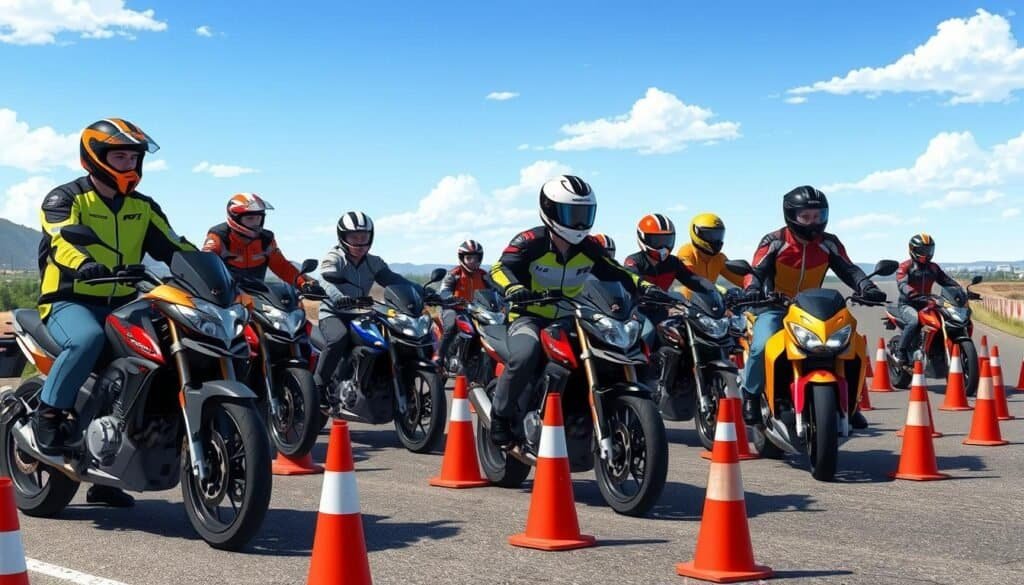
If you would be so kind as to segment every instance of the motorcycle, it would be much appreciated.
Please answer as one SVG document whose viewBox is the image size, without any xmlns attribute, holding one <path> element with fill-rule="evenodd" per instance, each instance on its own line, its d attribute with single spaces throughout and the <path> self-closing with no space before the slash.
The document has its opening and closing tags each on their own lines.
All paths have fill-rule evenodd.
<svg viewBox="0 0 1024 585">
<path fill-rule="evenodd" d="M 948 373 L 951 348 L 955 344 L 959 346 L 967 396 L 975 396 L 980 377 L 977 350 L 972 340 L 973 328 L 970 306 L 966 303 L 957 303 L 944 290 L 941 296 L 927 295 L 922 298 L 925 304 L 918 312 L 918 318 L 921 325 L 921 333 L 912 359 L 923 361 L 926 376 L 945 378 Z M 901 334 L 896 334 L 888 342 L 887 360 L 891 382 L 895 388 L 908 389 L 912 381 L 912 365 L 901 365 L 896 361 Z M 882 320 L 887 330 L 903 330 L 906 325 L 901 318 L 897 305 L 889 305 Z M 969 289 L 982 281 L 982 276 L 976 275 L 967 288 L 967 300 L 981 300 L 981 295 Z"/>
<path fill-rule="evenodd" d="M 498 326 L 504 328 L 506 321 L 506 311 L 502 297 L 494 289 L 486 288 L 475 291 L 472 301 L 468 303 L 455 299 L 447 306 L 442 305 L 443 308 L 451 308 L 456 311 L 456 338 L 450 343 L 446 356 L 441 356 L 444 367 L 449 376 L 465 374 L 468 383 L 484 386 L 494 377 L 494 359 L 485 346 L 480 333 L 482 327 Z"/>
<path fill-rule="evenodd" d="M 350 359 L 351 374 L 341 381 L 331 377 L 327 387 L 322 389 L 324 402 L 330 405 L 330 415 L 347 420 L 372 424 L 393 423 L 400 441 L 410 452 L 421 453 L 434 450 L 443 436 L 446 420 L 447 404 L 442 380 L 436 365 L 432 360 L 434 339 L 431 330 L 431 318 L 424 314 L 424 306 L 440 303 L 435 293 L 426 286 L 427 302 L 415 285 L 400 284 L 386 287 L 382 303 L 370 297 L 359 297 L 353 306 L 335 309 L 337 313 L 346 315 L 353 344 Z M 319 328 L 313 328 L 311 335 L 315 360 L 327 345 Z M 345 284 L 342 274 L 333 271 L 321 273 L 321 279 L 336 284 Z M 444 269 L 435 269 L 427 285 L 439 282 L 445 275 Z"/>
<path fill-rule="evenodd" d="M 849 413 L 855 411 L 865 380 L 868 362 L 865 340 L 857 332 L 857 321 L 846 305 L 851 302 L 869 306 L 881 306 L 885 304 L 867 300 L 856 294 L 845 297 L 836 290 L 819 288 L 804 290 L 791 299 L 781 295 L 772 295 L 767 300 L 736 305 L 749 307 L 764 306 L 786 309 L 782 329 L 769 339 L 765 348 L 765 390 L 761 397 L 762 423 L 753 427 L 751 440 L 758 455 L 777 458 L 786 453 L 806 455 L 812 476 L 819 481 L 832 481 L 838 465 L 838 436 L 849 437 Z M 895 261 L 881 260 L 866 278 L 892 275 L 899 266 Z M 735 260 L 726 264 L 736 273 L 746 275 L 752 271 L 747 261 Z"/>
<path fill-rule="evenodd" d="M 743 327 L 742 318 L 728 315 L 723 297 L 716 289 L 710 292 L 693 292 L 690 300 L 646 301 L 641 303 L 677 308 L 680 312 L 659 323 L 656 328 L 661 347 L 651 355 L 648 385 L 653 389 L 654 400 L 665 419 L 673 421 L 694 420 L 697 433 L 702 445 L 709 451 L 713 448 L 719 398 L 739 397 L 738 368 L 730 358 L 737 344 L 735 335 L 736 327 Z"/>
<path fill-rule="evenodd" d="M 258 532 L 268 508 L 272 485 L 269 442 L 255 403 L 256 394 L 235 377 L 233 360 L 247 358 L 249 351 L 243 332 L 248 316 L 229 274 L 218 255 L 204 252 L 176 252 L 170 264 L 170 276 L 160 278 L 142 265 L 119 266 L 112 277 L 89 280 L 89 284 L 133 284 L 142 296 L 113 311 L 104 324 L 107 344 L 93 372 L 77 394 L 74 413 L 65 424 L 65 453 L 53 457 L 40 452 L 30 420 L 39 405 L 42 384 L 61 348 L 51 337 L 35 309 L 15 311 L 14 320 L 18 344 L 42 374 L 24 381 L 14 392 L 4 395 L 0 418 L 0 474 L 12 477 L 17 505 L 28 516 L 54 517 L 72 500 L 82 481 L 136 491 L 162 491 L 181 485 L 184 507 L 192 527 L 212 548 L 238 550 Z M 88 226 L 74 225 L 61 228 L 61 236 L 72 245 L 109 247 Z"/>
<path fill-rule="evenodd" d="M 302 457 L 310 452 L 322 427 L 320 396 L 310 370 L 309 324 L 300 299 L 323 300 L 324 295 L 298 295 L 295 286 L 281 282 L 265 282 L 261 279 L 238 277 L 240 289 L 249 297 L 251 320 L 246 332 L 251 351 L 249 360 L 241 363 L 242 373 L 241 378 L 256 392 L 261 413 L 265 416 L 267 429 L 273 445 L 279 453 L 291 458 Z M 299 271 L 305 274 L 317 268 L 316 260 L 306 260 Z"/>
<path fill-rule="evenodd" d="M 513 425 L 515 445 L 506 449 L 494 445 L 490 437 L 490 412 L 497 379 L 490 380 L 486 387 L 473 386 L 469 397 L 477 412 L 477 448 L 484 473 L 492 483 L 504 487 L 517 488 L 526 478 L 539 453 L 544 404 L 549 393 L 561 394 L 568 457 L 572 472 L 594 470 L 600 492 L 607 504 L 620 514 L 642 516 L 658 501 L 666 480 L 668 456 L 665 426 L 647 388 L 638 381 L 635 368 L 648 362 L 640 338 L 642 326 L 630 296 L 620 283 L 606 283 L 588 280 L 581 294 L 571 299 L 549 293 L 527 301 L 522 306 L 555 304 L 566 317 L 546 327 L 539 336 L 547 360 L 535 383 L 524 389 L 519 398 L 520 424 Z M 502 371 L 509 358 L 506 327 L 492 324 L 481 329 L 481 340 L 498 361 L 497 370 Z"/>
</svg>

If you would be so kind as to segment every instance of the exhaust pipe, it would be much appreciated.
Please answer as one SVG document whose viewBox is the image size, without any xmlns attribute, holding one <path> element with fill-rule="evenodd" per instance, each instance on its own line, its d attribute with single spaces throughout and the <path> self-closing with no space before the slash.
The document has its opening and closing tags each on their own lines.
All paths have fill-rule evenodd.
<svg viewBox="0 0 1024 585">
<path fill-rule="evenodd" d="M 474 385 L 470 387 L 469 395 L 469 399 L 474 408 L 479 419 L 484 428 L 489 430 L 490 426 L 490 422 L 491 402 L 484 387 L 478 385 Z"/>
<path fill-rule="evenodd" d="M 66 462 L 63 456 L 53 456 L 45 455 L 39 450 L 33 433 L 28 422 L 20 422 L 15 424 L 12 431 L 12 435 L 18 448 L 26 452 L 38 461 L 63 473 L 71 479 L 81 483 L 82 479 L 74 468 Z"/>
</svg>

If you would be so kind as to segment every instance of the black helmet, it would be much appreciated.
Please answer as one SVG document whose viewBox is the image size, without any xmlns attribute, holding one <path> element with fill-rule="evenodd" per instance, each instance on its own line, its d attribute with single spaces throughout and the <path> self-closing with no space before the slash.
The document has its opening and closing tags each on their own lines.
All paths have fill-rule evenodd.
<svg viewBox="0 0 1024 585">
<path fill-rule="evenodd" d="M 934 239 L 927 233 L 920 233 L 914 235 L 909 241 L 909 252 L 912 259 L 919 264 L 926 264 L 931 261 L 934 255 L 935 245 Z"/>
<path fill-rule="evenodd" d="M 828 222 L 828 214 L 829 206 L 827 198 L 823 192 L 811 186 L 802 186 L 794 189 L 784 195 L 783 200 L 784 217 L 789 230 L 802 239 L 811 240 L 821 236 L 824 232 Z M 803 213 L 815 210 L 819 212 L 811 214 Z"/>
</svg>

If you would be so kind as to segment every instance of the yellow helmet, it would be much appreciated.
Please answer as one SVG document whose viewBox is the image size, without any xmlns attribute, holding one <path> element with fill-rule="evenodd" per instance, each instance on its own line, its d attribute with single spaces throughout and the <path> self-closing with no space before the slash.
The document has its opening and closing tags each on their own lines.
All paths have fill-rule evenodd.
<svg viewBox="0 0 1024 585">
<path fill-rule="evenodd" d="M 689 233 L 692 244 L 703 253 L 714 256 L 720 252 L 724 244 L 725 226 L 720 217 L 712 213 L 702 213 L 695 216 L 691 221 Z"/>
</svg>

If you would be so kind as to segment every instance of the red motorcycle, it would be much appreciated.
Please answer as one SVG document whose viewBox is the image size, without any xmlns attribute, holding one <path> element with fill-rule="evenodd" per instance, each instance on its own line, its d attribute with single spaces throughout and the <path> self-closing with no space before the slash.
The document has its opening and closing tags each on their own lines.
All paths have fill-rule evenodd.
<svg viewBox="0 0 1024 585">
<path fill-rule="evenodd" d="M 925 367 L 925 374 L 930 377 L 943 378 L 948 374 L 949 362 L 953 345 L 959 346 L 967 396 L 973 396 L 977 390 L 979 379 L 979 365 L 976 348 L 972 339 L 973 325 L 969 303 L 957 303 L 944 292 L 942 296 L 927 295 L 922 298 L 926 304 L 918 310 L 918 318 L 921 325 L 921 335 L 911 356 L 913 360 L 921 360 Z M 908 364 L 900 365 L 895 361 L 901 335 L 896 333 L 888 342 L 887 358 L 891 382 L 895 388 L 908 389 L 912 380 L 912 371 Z M 896 305 L 889 305 L 883 321 L 888 330 L 901 330 L 906 327 Z M 981 282 L 982 278 L 979 274 L 973 278 L 967 289 L 967 300 L 981 300 L 980 296 L 969 288 Z"/>
</svg>

